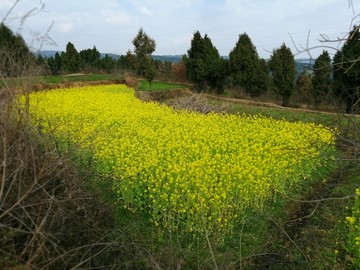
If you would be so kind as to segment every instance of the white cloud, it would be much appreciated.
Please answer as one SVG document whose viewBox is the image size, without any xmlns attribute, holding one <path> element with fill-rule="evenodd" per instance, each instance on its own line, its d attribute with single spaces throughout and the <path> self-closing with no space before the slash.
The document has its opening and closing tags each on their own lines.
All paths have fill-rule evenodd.
<svg viewBox="0 0 360 270">
<path fill-rule="evenodd" d="M 153 12 L 148 9 L 147 7 L 143 6 L 142 5 L 139 9 L 140 12 L 145 15 L 149 15 L 149 16 L 153 15 Z"/>
<path fill-rule="evenodd" d="M 71 31 L 73 28 L 73 23 L 69 21 L 62 21 L 56 22 L 55 20 L 55 27 L 59 32 L 63 33 L 67 33 L 71 32 Z"/>
<path fill-rule="evenodd" d="M 27 33 L 29 28 L 33 32 L 44 33 L 54 19 L 56 23 L 51 31 L 53 39 L 59 44 L 64 44 L 68 41 L 75 43 L 80 49 L 95 45 L 104 51 L 113 52 L 126 52 L 131 46 L 131 40 L 136 34 L 140 26 L 157 42 L 157 54 L 183 54 L 189 48 L 194 31 L 199 30 L 203 36 L 206 32 L 222 55 L 226 55 L 235 45 L 239 34 L 247 31 L 259 53 L 268 58 L 267 50 L 271 51 L 283 42 L 292 45 L 289 33 L 293 36 L 296 43 L 306 44 L 307 32 L 311 29 L 311 40 L 310 45 L 317 45 L 318 33 L 324 33 L 334 38 L 341 36 L 349 29 L 354 13 L 348 7 L 348 1 L 328 0 L 255 0 L 123 0 L 109 0 L 105 1 L 91 0 L 63 0 L 60 6 L 57 1 L 49 0 L 42 0 L 46 6 L 46 12 L 40 12 L 26 21 L 22 33 Z M 19 28 L 20 21 L 18 17 L 35 7 L 39 8 L 39 0 L 18 1 L 20 2 L 13 11 L 6 22 L 15 30 Z M 0 19 L 16 0 L 0 0 Z M 354 1 L 356 15 L 360 8 L 360 1 Z M 112 42 L 108 41 L 112 36 Z"/>
<path fill-rule="evenodd" d="M 0 8 L 5 10 L 3 11 L 6 11 L 11 8 L 14 4 L 14 1 L 12 0 L 2 0 L 2 4 L 1 2 L 2 8 Z"/>
<path fill-rule="evenodd" d="M 121 12 L 122 11 L 117 11 L 109 9 L 105 9 L 100 12 L 100 15 L 105 23 L 119 25 L 125 25 L 130 23 L 131 19 L 131 17 L 125 13 Z"/>
</svg>

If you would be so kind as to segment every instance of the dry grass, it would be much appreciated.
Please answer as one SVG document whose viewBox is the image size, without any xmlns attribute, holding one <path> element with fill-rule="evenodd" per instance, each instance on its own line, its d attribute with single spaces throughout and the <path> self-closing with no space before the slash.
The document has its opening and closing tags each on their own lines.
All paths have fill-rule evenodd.
<svg viewBox="0 0 360 270">
<path fill-rule="evenodd" d="M 122 235 L 114 232 L 115 224 L 112 207 L 103 202 L 99 198 L 100 191 L 93 189 L 89 183 L 90 174 L 81 175 L 72 160 L 65 155 L 57 152 L 56 145 L 52 139 L 43 137 L 36 128 L 29 123 L 27 109 L 19 110 L 13 102 L 16 95 L 22 91 L 18 89 L 2 88 L 1 92 L 2 96 L 0 112 L 0 245 L 0 269 L 57 269 L 94 268 L 109 269 L 129 261 L 133 254 L 127 255 L 127 240 L 121 239 Z"/>
<path fill-rule="evenodd" d="M 166 101 L 166 104 L 178 110 L 183 109 L 198 112 L 203 114 L 214 113 L 219 113 L 224 112 L 225 106 L 227 105 L 215 105 L 209 102 L 209 101 L 206 94 L 199 94 L 193 93 L 193 94 L 175 98 Z"/>
</svg>

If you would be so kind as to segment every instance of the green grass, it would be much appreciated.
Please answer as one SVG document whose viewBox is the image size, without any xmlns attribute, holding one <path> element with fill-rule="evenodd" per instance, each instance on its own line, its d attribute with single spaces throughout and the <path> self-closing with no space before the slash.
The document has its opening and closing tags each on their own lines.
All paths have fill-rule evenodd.
<svg viewBox="0 0 360 270">
<path fill-rule="evenodd" d="M 225 111 L 232 114 L 239 114 L 260 115 L 277 119 L 284 119 L 291 122 L 295 122 L 300 121 L 300 122 L 309 123 L 311 122 L 331 127 L 336 127 L 341 124 L 343 125 L 349 121 L 353 121 L 356 123 L 360 124 L 360 117 L 356 116 L 345 116 L 341 114 L 329 113 L 324 113 L 313 111 L 303 111 L 286 107 L 282 108 L 278 108 L 262 106 L 240 103 L 235 103 L 227 102 L 216 100 L 210 100 L 211 103 L 217 105 L 221 106 L 225 104 Z"/>
<path fill-rule="evenodd" d="M 48 76 L 40 77 L 46 83 L 50 83 L 55 84 L 67 82 L 73 82 L 96 81 L 104 81 L 109 80 L 116 79 L 116 75 L 110 74 L 81 74 L 77 75 L 68 75 Z M 153 81 L 150 89 L 150 84 L 145 80 L 139 80 L 139 90 L 145 91 L 168 90 L 179 89 L 188 87 L 187 85 L 168 82 Z"/>
<path fill-rule="evenodd" d="M 139 80 L 139 90 L 144 91 L 148 91 L 167 90 L 171 90 L 178 89 L 187 88 L 190 86 L 182 84 L 174 83 L 167 82 L 153 81 L 150 89 L 150 84 L 145 80 Z"/>
<path fill-rule="evenodd" d="M 49 83 L 56 84 L 66 82 L 73 82 L 94 81 L 99 81 L 106 80 L 115 79 L 115 76 L 111 74 L 81 74 L 77 75 L 67 75 L 47 76 L 41 77 L 41 78 L 45 83 Z"/>
<path fill-rule="evenodd" d="M 0 81 L 0 87 L 12 87 L 21 86 L 25 84 L 34 84 L 38 83 L 53 84 L 62 84 L 68 82 L 76 82 L 97 81 L 101 81 L 112 80 L 117 79 L 116 75 L 110 74 L 76 74 L 72 75 L 67 75 L 45 76 L 32 77 L 20 78 L 12 78 L 4 79 Z"/>
<path fill-rule="evenodd" d="M 6 86 L 7 84 L 12 85 L 22 85 L 24 80 L 32 82 L 32 81 L 37 82 L 42 82 L 48 84 L 63 84 L 67 82 L 85 82 L 102 81 L 113 80 L 118 79 L 118 76 L 113 74 L 72 74 L 68 75 L 59 75 L 45 76 L 26 78 L 12 78 L 0 81 L 0 86 Z M 176 83 L 167 82 L 153 81 L 150 89 L 150 84 L 145 80 L 139 80 L 139 90 L 144 91 L 170 90 L 187 88 L 190 86 Z"/>
</svg>

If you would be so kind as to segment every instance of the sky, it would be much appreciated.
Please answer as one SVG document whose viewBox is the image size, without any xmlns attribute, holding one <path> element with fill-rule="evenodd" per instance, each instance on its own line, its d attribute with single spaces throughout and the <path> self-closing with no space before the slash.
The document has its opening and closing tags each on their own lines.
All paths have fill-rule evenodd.
<svg viewBox="0 0 360 270">
<path fill-rule="evenodd" d="M 235 46 L 240 34 L 247 33 L 255 46 L 260 57 L 268 59 L 273 51 L 284 43 L 291 49 L 296 58 L 316 58 L 325 47 L 332 56 L 336 51 L 329 47 L 339 47 L 338 42 L 325 43 L 320 41 L 323 34 L 332 40 L 344 37 L 354 23 L 359 25 L 360 0 L 353 0 L 353 6 L 349 6 L 349 0 L 60 0 L 0 0 L 0 19 L 16 33 L 20 34 L 33 50 L 50 50 L 65 51 L 67 42 L 72 42 L 78 51 L 95 47 L 103 53 L 125 54 L 129 50 L 134 50 L 132 41 L 141 27 L 152 38 L 156 41 L 156 51 L 152 54 L 161 55 L 183 55 L 190 49 L 191 41 L 195 32 L 199 31 L 204 37 L 206 33 L 221 55 L 227 56 Z M 299 53 L 305 48 L 313 48 L 307 52 Z"/>
</svg>

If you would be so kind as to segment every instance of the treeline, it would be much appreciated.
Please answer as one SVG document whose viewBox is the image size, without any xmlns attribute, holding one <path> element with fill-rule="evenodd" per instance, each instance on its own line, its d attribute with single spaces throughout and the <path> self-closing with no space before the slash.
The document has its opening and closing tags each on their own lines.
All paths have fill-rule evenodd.
<svg viewBox="0 0 360 270">
<path fill-rule="evenodd" d="M 78 52 L 73 44 L 69 41 L 64 52 L 56 53 L 54 57 L 45 58 L 40 55 L 35 56 L 30 52 L 22 38 L 13 34 L 3 23 L 0 28 L 0 50 L 4 65 L 0 67 L 0 77 L 13 77 L 20 76 L 24 70 L 34 70 L 38 67 L 42 67 L 43 75 L 54 75 L 83 72 L 88 73 L 112 73 L 125 72 L 145 78 L 150 84 L 155 78 L 164 80 L 189 81 L 193 83 L 195 92 L 211 91 L 221 95 L 227 90 L 240 92 L 247 97 L 257 98 L 265 94 L 274 93 L 277 98 L 281 98 L 282 105 L 289 106 L 294 93 L 301 96 L 302 101 L 316 108 L 326 100 L 331 100 L 335 104 L 345 104 L 345 110 L 349 113 L 359 112 L 360 103 L 360 64 L 359 55 L 360 49 L 359 26 L 355 26 L 353 30 L 349 33 L 348 38 L 332 59 L 326 50 L 316 59 L 312 69 L 305 69 L 299 77 L 296 71 L 296 63 L 292 51 L 284 44 L 274 50 L 269 60 L 260 58 L 255 47 L 247 33 L 240 34 L 237 43 L 226 58 L 221 56 L 208 35 L 202 36 L 199 31 L 195 32 L 190 44 L 190 48 L 179 63 L 164 62 L 159 60 L 154 60 L 151 55 L 155 51 L 156 42 L 143 31 L 142 27 L 133 39 L 134 51 L 130 51 L 116 59 L 108 55 L 102 56 L 95 46 Z M 23 71 L 14 70 L 14 62 L 22 63 Z"/>
<path fill-rule="evenodd" d="M 116 58 L 107 54 L 103 57 L 96 47 L 85 49 L 78 52 L 73 43 L 68 42 L 66 46 L 66 50 L 62 52 L 56 52 L 54 56 L 48 57 L 43 57 L 40 53 L 37 57 L 37 63 L 46 68 L 47 74 L 55 75 L 81 72 L 88 73 L 96 73 L 100 72 L 105 73 L 110 73 L 122 71 L 133 72 L 137 72 L 139 64 L 139 62 L 135 55 L 129 50 L 126 55 L 121 55 Z M 172 63 L 168 61 L 153 60 L 158 76 L 171 76 Z"/>
<path fill-rule="evenodd" d="M 246 33 L 241 34 L 235 46 L 230 53 L 227 60 L 222 57 L 207 35 L 202 37 L 200 32 L 195 32 L 189 49 L 183 59 L 185 63 L 187 78 L 195 84 L 194 89 L 199 92 L 206 91 L 213 91 L 219 94 L 223 93 L 225 89 L 239 89 L 251 97 L 258 97 L 270 91 L 280 95 L 284 106 L 288 106 L 291 97 L 295 91 L 317 108 L 326 99 L 331 99 L 338 103 L 345 103 L 347 113 L 358 112 L 360 100 L 360 60 L 358 59 L 360 50 L 359 26 L 355 26 L 342 48 L 338 50 L 333 59 L 325 49 L 316 60 L 312 69 L 304 69 L 300 76 L 297 76 L 295 58 L 290 48 L 283 44 L 278 48 L 273 50 L 271 57 L 268 61 L 260 58 L 255 47 L 250 38 Z"/>
<path fill-rule="evenodd" d="M 62 52 L 56 52 L 54 56 L 49 57 L 45 57 L 38 55 L 37 59 L 38 63 L 46 67 L 48 72 L 52 75 L 64 74 L 67 73 L 90 72 L 105 72 L 109 73 L 114 71 L 115 67 L 120 66 L 126 69 L 131 64 L 128 60 L 123 57 L 121 57 L 117 60 L 107 55 L 102 58 L 100 53 L 95 46 L 91 49 L 87 49 L 79 51 L 75 48 L 74 43 L 68 42 L 66 46 L 66 50 Z"/>
</svg>

